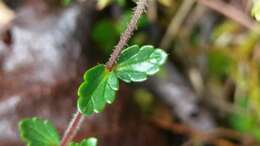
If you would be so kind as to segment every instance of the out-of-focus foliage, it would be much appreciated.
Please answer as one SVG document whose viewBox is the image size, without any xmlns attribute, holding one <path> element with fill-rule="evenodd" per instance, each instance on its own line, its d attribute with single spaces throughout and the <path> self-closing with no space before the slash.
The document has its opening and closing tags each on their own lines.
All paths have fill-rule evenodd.
<svg viewBox="0 0 260 146">
<path fill-rule="evenodd" d="M 260 1 L 258 0 L 253 0 L 254 2 L 253 3 L 253 7 L 251 11 L 251 14 L 255 17 L 257 21 L 260 21 Z"/>
<path fill-rule="evenodd" d="M 63 0 L 63 5 L 68 6 L 72 1 L 73 0 Z"/>
<path fill-rule="evenodd" d="M 155 100 L 154 98 L 156 98 L 148 91 L 144 89 L 137 89 L 134 93 L 134 99 L 136 103 L 143 113 L 144 111 L 145 115 L 146 113 L 150 113 L 153 110 L 154 106 L 153 107 Z"/>
<path fill-rule="evenodd" d="M 97 8 L 101 10 L 102 9 L 109 5 L 111 1 L 112 0 L 98 0 L 97 3 Z"/>
<path fill-rule="evenodd" d="M 114 0 L 116 3 L 117 4 L 121 6 L 124 6 L 126 4 L 126 0 Z"/>
<path fill-rule="evenodd" d="M 21 137 L 26 143 L 27 146 L 59 146 L 60 144 L 60 139 L 58 133 L 55 128 L 49 121 L 40 119 L 38 118 L 34 118 L 30 119 L 26 119 L 22 120 L 19 124 L 19 129 Z M 68 145 L 71 146 L 97 146 L 97 139 L 92 137 L 90 138 L 82 140 L 80 143 L 75 143 L 73 142 Z"/>
<path fill-rule="evenodd" d="M 70 145 L 68 146 L 97 146 L 97 139 L 95 138 L 90 138 L 82 140 L 80 143 L 70 143 Z"/>
<path fill-rule="evenodd" d="M 93 40 L 103 52 L 105 54 L 109 54 L 112 50 L 117 42 L 119 38 L 121 33 L 125 30 L 127 25 L 131 18 L 132 14 L 132 12 L 128 10 L 123 13 L 123 15 L 117 20 L 104 18 L 95 23 L 94 27 L 91 33 L 91 36 Z M 137 32 L 132 39 L 131 39 L 129 44 L 143 44 L 143 43 L 145 39 L 145 35 Z M 148 26 L 148 20 L 146 16 L 141 16 L 141 17 L 138 24 L 138 28 L 139 30 L 143 28 L 144 27 Z"/>
<path fill-rule="evenodd" d="M 114 3 L 120 6 L 124 6 L 126 4 L 126 0 L 98 0 L 97 3 L 97 7 L 100 11 L 101 10 L 108 6 L 112 3 Z"/>
<path fill-rule="evenodd" d="M 113 47 L 116 43 L 117 39 L 119 38 L 119 34 L 116 29 L 112 21 L 107 19 L 106 19 L 99 21 L 95 26 L 91 34 L 91 35 L 93 39 L 103 51 L 107 54 L 108 54 L 112 51 Z"/>
<path fill-rule="evenodd" d="M 230 73 L 232 65 L 233 65 L 233 61 L 231 57 L 226 54 L 225 52 L 218 50 L 212 50 L 214 51 L 210 51 L 208 55 L 209 59 L 208 60 L 208 67 L 210 74 L 214 75 L 219 77 L 227 75 L 229 73 Z"/>
<path fill-rule="evenodd" d="M 53 125 L 49 122 L 41 119 L 35 118 L 31 118 L 33 119 L 28 119 L 22 120 L 19 124 L 19 129 L 21 137 L 27 144 L 27 146 L 58 146 L 59 144 L 59 136 L 56 130 Z"/>
<path fill-rule="evenodd" d="M 239 112 L 238 110 L 238 112 L 231 115 L 230 119 L 230 123 L 233 128 L 243 133 L 249 134 L 253 135 L 256 139 L 260 140 L 260 126 L 258 125 L 258 121 L 256 117 L 250 114 L 250 112 L 248 108 L 249 105 L 247 100 L 249 99 L 246 97 L 241 97 L 243 98 L 239 98 L 240 102 L 238 105 Z"/>
<path fill-rule="evenodd" d="M 224 75 L 227 78 L 232 79 L 236 85 L 235 90 L 234 100 L 236 109 L 235 113 L 230 117 L 230 123 L 232 127 L 238 130 L 243 133 L 251 134 L 260 140 L 260 127 L 258 126 L 260 121 L 260 107 L 259 109 L 260 101 L 260 96 L 259 92 L 260 86 L 259 73 L 259 60 L 260 58 L 251 56 L 256 54 L 254 53 L 259 53 L 259 49 L 257 43 L 260 37 L 253 32 L 247 32 L 241 33 L 239 29 L 238 25 L 231 21 L 227 21 L 220 25 L 215 30 L 213 40 L 214 44 L 209 52 L 208 60 L 209 64 L 209 73 L 216 75 L 220 80 Z"/>
</svg>

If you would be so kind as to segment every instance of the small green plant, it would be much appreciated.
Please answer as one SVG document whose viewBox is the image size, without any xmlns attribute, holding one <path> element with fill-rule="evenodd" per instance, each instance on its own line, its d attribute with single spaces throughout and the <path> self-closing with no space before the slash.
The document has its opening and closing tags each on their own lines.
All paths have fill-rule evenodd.
<svg viewBox="0 0 260 146">
<path fill-rule="evenodd" d="M 149 75 L 153 75 L 158 72 L 161 65 L 166 61 L 167 55 L 163 50 L 147 45 L 140 47 L 136 45 L 131 46 L 122 51 L 122 50 L 132 35 L 137 25 L 139 19 L 145 10 L 147 4 L 147 0 L 140 0 L 137 4 L 137 6 L 125 32 L 121 34 L 120 40 L 116 46 L 109 60 L 106 64 L 99 64 L 85 72 L 83 81 L 78 90 L 78 99 L 77 104 L 78 110 L 69 125 L 62 139 L 61 140 L 54 126 L 49 122 L 38 118 L 26 119 L 22 120 L 19 124 L 19 129 L 22 140 L 27 143 L 27 146 L 97 146 L 97 138 L 91 138 L 85 139 L 79 143 L 71 142 L 82 122 L 85 116 L 89 116 L 95 113 L 101 112 L 104 110 L 106 103 L 111 104 L 115 99 L 117 90 L 119 90 L 119 79 L 127 83 L 145 81 Z"/>
</svg>

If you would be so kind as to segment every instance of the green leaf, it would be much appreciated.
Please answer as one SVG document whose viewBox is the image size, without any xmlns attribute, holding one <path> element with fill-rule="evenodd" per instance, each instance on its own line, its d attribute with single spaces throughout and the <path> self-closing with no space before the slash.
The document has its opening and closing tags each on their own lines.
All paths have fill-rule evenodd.
<svg viewBox="0 0 260 146">
<path fill-rule="evenodd" d="M 117 78 L 114 72 L 112 70 L 111 72 L 105 68 L 105 65 L 101 64 L 94 67 L 87 71 L 84 75 L 84 81 L 80 86 L 78 90 L 78 97 L 79 95 L 78 104 L 78 110 L 82 113 L 86 115 L 90 115 L 94 113 L 98 113 L 102 111 L 107 103 L 111 104 L 114 100 L 115 98 L 116 92 L 114 92 L 118 90 L 119 83 Z"/>
<path fill-rule="evenodd" d="M 53 125 L 49 122 L 48 121 L 37 118 L 34 118 L 30 119 L 25 119 L 19 122 L 19 129 L 22 140 L 26 142 L 27 144 L 27 146 L 59 146 L 59 136 L 56 130 Z"/>
<path fill-rule="evenodd" d="M 87 138 L 89 139 L 85 139 L 79 143 L 72 143 L 68 146 L 97 146 L 97 139 L 95 138 Z"/>
<path fill-rule="evenodd" d="M 165 62 L 167 58 L 167 54 L 162 50 L 160 49 L 156 49 L 152 46 L 148 45 L 142 46 L 140 49 L 138 45 L 134 45 L 130 47 L 129 47 L 123 51 L 119 58 L 118 63 L 115 69 L 115 72 L 118 78 L 128 83 L 132 81 L 135 82 L 140 82 L 146 80 L 148 75 L 152 75 L 158 72 L 161 65 Z"/>
<path fill-rule="evenodd" d="M 258 22 L 259 20 L 260 22 L 260 0 L 254 0 L 254 2 L 253 7 L 251 11 L 252 16 L 254 16 Z"/>
</svg>

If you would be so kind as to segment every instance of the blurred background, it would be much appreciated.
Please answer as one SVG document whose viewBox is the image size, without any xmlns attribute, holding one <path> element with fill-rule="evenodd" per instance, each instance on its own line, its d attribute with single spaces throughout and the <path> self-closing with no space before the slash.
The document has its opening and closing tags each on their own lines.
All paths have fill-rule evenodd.
<svg viewBox="0 0 260 146">
<path fill-rule="evenodd" d="M 149 44 L 163 49 L 168 52 L 169 56 L 168 60 L 159 73 L 144 83 L 130 84 L 121 83 L 116 102 L 108 106 L 103 113 L 87 118 L 75 139 L 79 140 L 88 136 L 95 136 L 99 138 L 99 146 L 260 146 L 260 30 L 257 23 L 251 15 L 253 0 L 150 0 L 146 15 L 140 19 L 138 29 L 128 44 Z M 77 88 L 82 81 L 83 72 L 98 63 L 105 63 L 131 17 L 133 8 L 136 4 L 131 0 L 11 0 L 0 0 L 0 146 L 22 146 L 17 129 L 17 123 L 23 118 L 36 116 L 52 121 L 62 135 L 76 108 Z"/>
</svg>

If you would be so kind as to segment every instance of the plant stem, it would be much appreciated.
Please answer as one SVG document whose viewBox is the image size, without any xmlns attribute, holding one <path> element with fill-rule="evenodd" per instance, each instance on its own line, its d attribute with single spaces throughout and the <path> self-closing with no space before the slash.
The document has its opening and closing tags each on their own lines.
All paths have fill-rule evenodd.
<svg viewBox="0 0 260 146">
<path fill-rule="evenodd" d="M 131 19 L 125 31 L 120 37 L 120 39 L 107 63 L 106 62 L 106 67 L 110 70 L 112 70 L 112 68 L 116 62 L 116 61 L 120 54 L 123 48 L 127 43 L 133 34 L 134 31 L 137 26 L 138 21 L 143 13 L 145 12 L 145 9 L 148 4 L 148 0 L 140 0 L 137 2 L 137 6 Z M 72 139 L 73 139 L 82 123 L 84 119 L 84 115 L 82 115 L 78 110 L 75 115 L 71 121 L 64 134 L 63 138 L 62 138 L 60 146 L 67 146 Z"/>
<path fill-rule="evenodd" d="M 80 126 L 84 119 L 84 115 L 82 115 L 78 110 L 75 115 L 69 124 L 69 125 L 66 130 L 62 139 L 61 142 L 60 146 L 67 146 L 72 139 L 73 139 L 77 132 Z"/>
<path fill-rule="evenodd" d="M 145 11 L 146 7 L 148 4 L 148 0 L 140 0 L 137 2 L 137 6 L 135 10 L 131 20 L 128 25 L 126 30 L 121 34 L 120 39 L 109 59 L 107 63 L 106 62 L 106 66 L 110 71 L 116 63 L 117 59 L 125 45 L 126 45 L 128 41 L 131 37 L 132 36 L 134 31 L 137 27 L 138 20 L 139 20 L 141 16 Z"/>
</svg>

